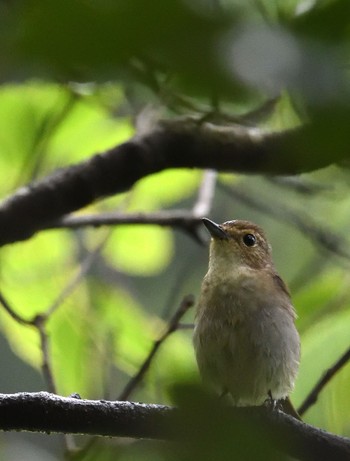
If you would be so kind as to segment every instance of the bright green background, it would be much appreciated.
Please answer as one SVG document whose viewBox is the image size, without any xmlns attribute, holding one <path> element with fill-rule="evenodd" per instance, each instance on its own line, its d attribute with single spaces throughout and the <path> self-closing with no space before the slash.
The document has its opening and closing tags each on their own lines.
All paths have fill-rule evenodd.
<svg viewBox="0 0 350 461">
<path fill-rule="evenodd" d="M 3 198 L 22 185 L 129 139 L 134 132 L 133 118 L 148 103 L 165 116 L 210 112 L 214 100 L 222 110 L 235 116 L 260 107 L 267 100 L 280 94 L 279 100 L 258 119 L 258 124 L 268 129 L 281 130 L 311 119 L 318 121 L 313 139 L 306 139 L 301 162 L 308 164 L 308 143 L 317 142 L 320 156 L 332 161 L 348 143 L 347 131 L 350 119 L 348 91 L 349 1 L 263 1 L 249 2 L 221 1 L 82 1 L 0 3 L 1 23 L 0 152 L 0 193 Z M 46 311 L 79 269 L 79 263 L 108 235 L 106 244 L 85 278 L 48 321 L 54 376 L 60 395 L 77 392 L 84 398 L 115 398 L 136 371 L 185 294 L 198 294 L 207 263 L 207 250 L 178 230 L 145 225 L 116 227 L 110 230 L 45 231 L 28 241 L 1 248 L 1 289 L 19 314 L 27 319 Z M 277 269 L 292 289 L 302 341 L 302 362 L 293 400 L 298 406 L 326 369 L 350 346 L 349 231 L 349 175 L 346 168 L 332 166 L 282 182 L 256 176 L 220 174 L 211 217 L 219 222 L 234 218 L 251 219 L 265 228 L 273 247 Z M 195 202 L 203 171 L 170 170 L 142 179 L 128 193 L 91 205 L 88 211 L 153 211 L 176 208 L 190 208 Z M 38 335 L 32 328 L 19 325 L 0 308 L 0 324 L 3 347 L 0 392 L 44 389 L 46 385 L 39 376 L 41 358 Z M 170 390 L 175 383 L 199 379 L 192 350 L 190 329 L 174 333 L 163 345 L 143 383 L 130 399 L 159 403 L 173 403 Z M 350 436 L 350 367 L 346 366 L 322 392 L 318 401 L 304 417 L 307 422 L 339 434 Z M 19 436 L 15 439 L 3 436 L 0 440 L 0 451 L 6 461 L 31 450 L 38 460 L 61 458 L 60 440 L 51 445 L 44 436 Z M 101 444 L 121 459 L 172 459 L 156 445 L 143 442 L 125 447 L 103 441 L 82 459 L 109 459 Z M 244 62 L 233 70 L 227 49 L 258 30 L 267 69 L 254 60 L 250 45 L 243 49 L 253 71 L 253 80 L 243 73 Z M 296 52 L 301 68 L 278 68 L 279 54 L 271 44 L 287 43 L 283 53 L 288 65 Z M 318 237 L 320 229 L 329 234 L 344 257 L 327 250 Z M 193 309 L 183 321 L 193 322 Z M 276 65 L 281 74 L 268 73 Z M 232 188 L 232 196 L 221 185 Z"/>
</svg>

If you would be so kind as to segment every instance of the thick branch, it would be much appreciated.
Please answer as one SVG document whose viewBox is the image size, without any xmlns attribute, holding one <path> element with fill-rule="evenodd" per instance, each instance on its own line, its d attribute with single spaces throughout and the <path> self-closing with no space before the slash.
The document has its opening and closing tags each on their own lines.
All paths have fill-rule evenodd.
<svg viewBox="0 0 350 461">
<path fill-rule="evenodd" d="M 75 398 L 66 398 L 44 392 L 30 394 L 24 393 L 8 395 L 0 394 L 0 430 L 23 430 L 35 432 L 58 432 L 80 434 L 173 440 L 181 440 L 183 432 L 188 432 L 189 428 L 188 424 L 193 422 L 193 415 L 190 422 L 185 419 L 188 415 L 187 411 L 179 410 L 159 405 L 138 403 L 82 400 Z M 278 411 L 271 412 L 265 408 L 226 408 L 223 421 L 232 421 L 232 427 L 225 427 L 225 431 L 234 429 L 236 423 L 250 421 L 268 429 L 276 449 L 302 460 L 324 460 L 335 459 L 339 461 L 350 459 L 350 440 L 330 434 L 298 421 L 293 418 Z"/>
<path fill-rule="evenodd" d="M 13 430 L 37 432 L 51 432 L 108 436 L 115 436 L 139 438 L 168 438 L 170 434 L 163 430 L 163 425 L 170 413 L 170 409 L 159 405 L 119 402 L 82 400 L 78 398 L 67 398 L 45 392 L 36 393 L 0 394 L 0 428 L 6 431 Z"/>
<path fill-rule="evenodd" d="M 27 239 L 39 230 L 65 215 L 81 208 L 100 198 L 127 190 L 138 180 L 147 175 L 169 168 L 208 168 L 226 171 L 233 171 L 255 173 L 292 174 L 321 167 L 344 158 L 343 152 L 332 152 L 332 156 L 326 158 L 319 154 L 317 146 L 310 146 L 307 141 L 316 128 L 306 127 L 281 133 L 263 134 L 255 129 L 249 129 L 236 126 L 219 126 L 208 122 L 202 123 L 197 119 L 189 117 L 160 123 L 150 132 L 137 136 L 129 141 L 102 154 L 96 155 L 83 163 L 60 170 L 45 179 L 21 189 L 2 203 L 0 207 L 0 245 Z"/>
</svg>

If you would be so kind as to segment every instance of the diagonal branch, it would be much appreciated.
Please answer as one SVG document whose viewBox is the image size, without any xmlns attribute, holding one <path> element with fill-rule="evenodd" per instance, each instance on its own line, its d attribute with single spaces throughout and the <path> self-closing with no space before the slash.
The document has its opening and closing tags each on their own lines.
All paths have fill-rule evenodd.
<svg viewBox="0 0 350 461">
<path fill-rule="evenodd" d="M 190 307 L 192 307 L 194 303 L 194 299 L 192 295 L 188 295 L 183 299 L 178 308 L 169 322 L 167 329 L 159 339 L 155 341 L 148 355 L 142 364 L 135 376 L 129 381 L 124 389 L 119 396 L 119 400 L 123 401 L 127 399 L 138 384 L 140 383 L 151 364 L 153 359 L 163 342 L 167 339 L 169 335 L 173 333 L 178 327 L 180 320 Z"/>
<path fill-rule="evenodd" d="M 12 307 L 8 301 L 5 297 L 1 291 L 0 293 L 0 303 L 4 309 L 11 318 L 17 322 L 22 325 L 33 325 L 33 322 L 24 318 L 17 313 Z"/>
<path fill-rule="evenodd" d="M 302 415 L 316 402 L 320 393 L 323 389 L 330 381 L 341 369 L 343 367 L 350 361 L 350 347 L 324 374 L 316 384 L 309 394 L 305 399 L 298 409 L 298 414 Z"/>
<path fill-rule="evenodd" d="M 317 126 L 309 125 L 293 130 L 276 133 L 263 133 L 257 129 L 228 125 L 217 125 L 210 122 L 203 122 L 197 117 L 186 117 L 160 122 L 150 132 L 136 136 L 130 140 L 104 153 L 95 155 L 85 162 L 57 171 L 50 176 L 19 190 L 0 205 L 0 245 L 26 239 L 56 220 L 103 197 L 122 192 L 128 189 L 139 179 L 150 174 L 169 168 L 201 168 L 252 173 L 289 174 L 312 170 L 345 159 L 348 152 L 331 150 L 332 156 L 319 155 L 317 143 L 313 146 L 309 139 L 314 139 Z"/>
</svg>

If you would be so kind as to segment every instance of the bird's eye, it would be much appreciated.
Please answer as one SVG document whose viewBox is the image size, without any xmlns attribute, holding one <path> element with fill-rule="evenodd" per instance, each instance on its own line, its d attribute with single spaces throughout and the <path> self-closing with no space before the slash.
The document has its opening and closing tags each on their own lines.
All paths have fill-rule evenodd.
<svg viewBox="0 0 350 461">
<path fill-rule="evenodd" d="M 256 237 L 252 234 L 248 234 L 250 233 L 243 235 L 243 241 L 246 246 L 251 247 L 255 245 L 256 243 Z"/>
</svg>

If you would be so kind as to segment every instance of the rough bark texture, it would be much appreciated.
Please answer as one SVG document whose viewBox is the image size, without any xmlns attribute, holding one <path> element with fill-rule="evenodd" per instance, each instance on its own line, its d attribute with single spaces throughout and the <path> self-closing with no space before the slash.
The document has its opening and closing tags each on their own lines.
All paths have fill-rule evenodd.
<svg viewBox="0 0 350 461">
<path fill-rule="evenodd" d="M 0 394 L 0 429 L 6 431 L 12 430 L 50 433 L 54 432 L 78 434 L 171 440 L 182 442 L 182 438 L 191 434 L 190 422 L 194 420 L 192 415 L 188 421 L 188 409 L 176 409 L 160 405 L 123 402 L 81 400 L 80 398 L 62 397 L 44 392 L 34 393 Z M 333 459 L 339 461 L 350 460 L 350 440 L 326 432 L 301 422 L 279 411 L 272 411 L 262 407 L 226 408 L 223 420 L 226 430 L 230 430 L 226 422 L 232 419 L 232 425 L 248 420 L 258 424 L 269 435 L 277 450 L 301 460 L 316 460 L 320 461 Z"/>
<path fill-rule="evenodd" d="M 293 174 L 321 167 L 344 158 L 343 151 L 333 152 L 331 157 L 318 155 L 317 145 L 309 146 L 309 139 L 314 132 L 314 127 L 305 127 L 281 133 L 263 134 L 255 129 L 249 129 L 236 126 L 219 126 L 207 122 L 201 123 L 193 117 L 158 123 L 152 131 L 134 138 L 104 153 L 95 155 L 85 162 L 59 170 L 47 177 L 16 192 L 0 205 L 0 245 L 26 239 L 45 227 L 50 227 L 51 223 L 65 215 L 81 208 L 100 198 L 125 191 L 141 178 L 168 168 L 209 168 L 225 171 L 268 174 Z"/>
</svg>

